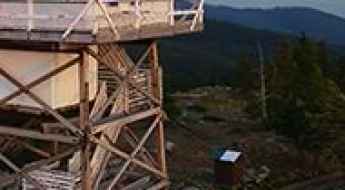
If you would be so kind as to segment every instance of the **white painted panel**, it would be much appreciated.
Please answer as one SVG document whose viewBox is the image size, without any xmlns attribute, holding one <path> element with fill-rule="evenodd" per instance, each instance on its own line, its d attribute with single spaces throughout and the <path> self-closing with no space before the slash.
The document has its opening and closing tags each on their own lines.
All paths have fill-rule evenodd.
<svg viewBox="0 0 345 190">
<path fill-rule="evenodd" d="M 20 51 L 12 51 L 0 50 L 0 64 L 1 68 L 5 70 L 19 81 L 25 84 L 29 83 L 53 68 L 55 58 L 54 54 L 44 53 L 35 53 Z M 31 90 L 49 104 L 51 104 L 51 81 L 47 81 Z M 0 77 L 0 98 L 3 98 L 18 89 L 15 86 L 2 77 Z M 9 103 L 18 105 L 33 106 L 37 107 L 38 105 L 31 100 L 27 95 L 21 95 Z"/>
<path fill-rule="evenodd" d="M 66 54 L 62 53 L 32 52 L 26 51 L 0 50 L 0 66 L 22 83 L 27 84 L 32 81 L 73 59 L 77 57 L 77 55 Z M 79 103 L 79 71 L 78 64 L 77 64 L 60 73 L 51 79 L 43 83 L 32 89 L 32 92 L 42 98 L 46 103 L 54 108 L 58 108 L 65 107 Z M 97 90 L 97 64 L 95 60 L 90 57 L 90 70 L 88 78 L 90 86 L 89 92 L 91 100 L 94 98 Z M 3 98 L 18 89 L 2 77 L 0 77 L 0 98 Z M 26 95 L 22 95 L 9 102 L 11 105 L 19 105 L 35 107 L 41 107 Z"/>
<path fill-rule="evenodd" d="M 60 74 L 54 78 L 54 91 L 55 96 L 54 101 L 54 105 L 57 107 L 65 107 L 69 105 L 77 104 L 79 101 L 79 68 L 78 64 L 74 65 L 74 66 Z M 89 63 L 89 71 L 87 77 L 89 84 L 89 94 L 91 101 L 95 97 L 97 90 L 97 79 L 98 81 L 97 72 L 97 63 L 94 58 L 88 55 L 87 59 Z M 57 58 L 56 66 L 60 66 L 69 60 L 73 59 L 76 55 L 59 54 Z"/>
</svg>

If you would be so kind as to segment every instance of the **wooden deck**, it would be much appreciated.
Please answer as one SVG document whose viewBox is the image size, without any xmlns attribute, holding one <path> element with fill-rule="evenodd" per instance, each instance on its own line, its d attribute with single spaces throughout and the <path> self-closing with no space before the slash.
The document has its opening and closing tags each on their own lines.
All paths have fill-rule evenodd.
<svg viewBox="0 0 345 190">
<path fill-rule="evenodd" d="M 191 29 L 192 21 L 188 20 L 186 21 L 182 21 L 176 22 L 174 26 L 172 26 L 168 23 L 164 23 L 145 25 L 142 26 L 138 29 L 132 26 L 117 28 L 120 36 L 117 40 L 109 28 L 100 29 L 95 36 L 92 31 L 75 31 L 70 34 L 66 39 L 62 40 L 63 30 L 58 30 L 54 31 L 50 30 L 33 30 L 29 32 L 24 29 L 18 29 L 0 28 L 0 42 L 3 41 L 29 42 L 63 43 L 84 44 L 95 44 L 117 42 L 124 42 L 140 40 L 161 38 L 193 33 L 199 32 L 203 30 L 203 25 L 199 23 L 192 31 Z"/>
</svg>

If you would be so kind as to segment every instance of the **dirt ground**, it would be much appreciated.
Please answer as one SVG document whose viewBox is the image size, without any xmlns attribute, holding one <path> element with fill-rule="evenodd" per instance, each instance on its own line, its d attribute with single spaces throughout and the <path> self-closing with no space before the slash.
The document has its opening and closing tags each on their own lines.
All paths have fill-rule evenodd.
<svg viewBox="0 0 345 190">
<path fill-rule="evenodd" d="M 190 98 L 182 97 L 175 98 L 176 105 L 181 111 L 180 115 L 169 123 L 167 130 L 168 140 L 175 144 L 174 150 L 168 154 L 169 171 L 173 183 L 171 189 L 188 189 L 189 186 L 198 189 L 212 190 L 221 188 L 214 187 L 214 171 L 213 167 L 214 157 L 214 152 L 220 148 L 225 148 L 234 147 L 238 150 L 242 151 L 245 159 L 245 174 L 241 189 L 258 189 L 276 190 L 294 183 L 300 182 L 337 171 L 339 168 L 336 163 L 331 163 L 330 160 L 323 160 L 318 158 L 318 154 L 305 151 L 296 147 L 292 141 L 285 137 L 277 135 L 274 131 L 266 129 L 260 124 L 260 122 L 250 118 L 241 108 L 243 104 L 225 95 L 218 97 L 211 95 Z M 338 187 L 339 184 L 334 184 L 334 189 L 345 188 L 344 186 Z M 328 190 L 332 190 L 333 187 L 327 186 Z M 265 170 L 264 174 L 261 170 Z"/>
</svg>

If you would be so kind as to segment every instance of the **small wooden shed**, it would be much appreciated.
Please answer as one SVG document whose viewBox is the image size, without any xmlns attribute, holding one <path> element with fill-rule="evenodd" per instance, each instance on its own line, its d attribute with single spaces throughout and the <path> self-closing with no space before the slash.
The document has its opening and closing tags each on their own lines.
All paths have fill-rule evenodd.
<svg viewBox="0 0 345 190">
<path fill-rule="evenodd" d="M 42 76 L 58 67 L 60 67 L 67 62 L 77 57 L 78 55 L 62 53 L 48 52 L 42 52 L 14 50 L 0 50 L 0 67 L 6 71 L 14 77 L 20 82 L 27 84 Z M 30 90 L 38 96 L 54 109 L 65 107 L 79 103 L 79 73 L 78 64 L 75 64 L 57 75 Z M 89 93 L 91 98 L 94 99 L 97 89 L 97 62 L 92 58 L 88 56 L 89 68 L 88 78 L 89 84 Z M 7 80 L 0 76 L 0 97 L 1 99 L 18 90 L 18 88 Z M 24 94 L 17 97 L 9 102 L 12 105 L 31 107 L 41 107 L 31 99 L 31 98 Z"/>
</svg>

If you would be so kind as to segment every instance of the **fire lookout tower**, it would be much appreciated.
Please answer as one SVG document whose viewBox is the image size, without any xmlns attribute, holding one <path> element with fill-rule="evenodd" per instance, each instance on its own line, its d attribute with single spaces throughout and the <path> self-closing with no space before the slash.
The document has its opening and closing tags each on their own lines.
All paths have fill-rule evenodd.
<svg viewBox="0 0 345 190">
<path fill-rule="evenodd" d="M 20 189 L 29 190 L 38 189 L 61 190 L 146 189 L 155 190 L 168 188 L 169 184 L 165 153 L 165 139 L 163 122 L 165 117 L 162 106 L 162 72 L 159 61 L 156 39 L 198 32 L 203 29 L 203 8 L 204 0 L 187 1 L 169 0 L 1 0 L 0 5 L 0 153 L 0 189 Z"/>
</svg>

